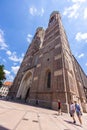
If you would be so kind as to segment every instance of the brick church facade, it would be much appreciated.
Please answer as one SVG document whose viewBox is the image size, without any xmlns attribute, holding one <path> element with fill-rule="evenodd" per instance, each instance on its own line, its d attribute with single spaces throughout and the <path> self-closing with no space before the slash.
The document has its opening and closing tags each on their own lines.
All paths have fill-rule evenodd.
<svg viewBox="0 0 87 130">
<path fill-rule="evenodd" d="M 46 107 L 54 109 L 57 109 L 57 100 L 60 99 L 62 103 L 62 111 L 67 112 L 69 111 L 69 105 L 71 100 L 77 100 L 81 105 L 84 112 L 87 112 L 87 108 L 86 104 L 87 100 L 87 78 L 84 72 L 75 58 L 72 54 L 69 45 L 65 31 L 61 21 L 61 17 L 59 13 L 60 12 L 54 11 L 50 16 L 50 17 L 47 29 L 45 30 L 41 27 L 37 28 L 36 32 L 28 49 L 21 64 L 20 68 L 15 78 L 12 86 L 10 90 L 9 95 L 14 98 L 17 98 L 21 100 L 25 100 L 27 103 L 32 104 L 34 105 L 38 103 L 39 106 Z"/>
</svg>

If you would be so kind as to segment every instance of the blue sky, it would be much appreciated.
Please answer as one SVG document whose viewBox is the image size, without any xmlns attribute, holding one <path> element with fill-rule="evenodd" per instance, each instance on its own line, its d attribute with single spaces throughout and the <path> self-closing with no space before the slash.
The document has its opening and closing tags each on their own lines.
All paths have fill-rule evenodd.
<svg viewBox="0 0 87 130">
<path fill-rule="evenodd" d="M 4 64 L 5 67 L 6 79 L 12 82 L 16 74 L 23 59 L 23 57 L 34 35 L 37 28 L 38 27 L 42 27 L 46 29 L 47 28 L 50 15 L 53 11 L 58 11 L 61 13 L 62 21 L 64 27 L 67 35 L 71 50 L 73 54 L 74 55 L 86 74 L 87 74 L 87 0 L 0 0 L 0 64 Z"/>
</svg>

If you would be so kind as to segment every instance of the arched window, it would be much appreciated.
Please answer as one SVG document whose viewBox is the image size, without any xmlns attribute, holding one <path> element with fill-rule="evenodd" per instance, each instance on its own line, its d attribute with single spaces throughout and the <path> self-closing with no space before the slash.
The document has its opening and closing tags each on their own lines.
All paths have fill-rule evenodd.
<svg viewBox="0 0 87 130">
<path fill-rule="evenodd" d="M 51 73 L 52 72 L 48 71 L 46 77 L 46 82 L 47 80 L 46 84 L 47 88 L 51 88 Z"/>
<path fill-rule="evenodd" d="M 56 20 L 56 17 L 54 16 L 50 18 L 49 25 L 51 26 L 52 24 L 53 26 Z"/>
</svg>

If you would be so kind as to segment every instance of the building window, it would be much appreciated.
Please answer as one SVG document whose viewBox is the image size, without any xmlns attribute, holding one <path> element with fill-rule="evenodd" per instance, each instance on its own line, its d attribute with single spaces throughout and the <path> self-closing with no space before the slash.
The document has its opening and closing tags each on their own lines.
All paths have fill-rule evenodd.
<svg viewBox="0 0 87 130">
<path fill-rule="evenodd" d="M 53 25 L 55 23 L 56 19 L 56 17 L 54 16 L 50 18 L 49 25 Z"/>
<path fill-rule="evenodd" d="M 47 71 L 46 76 L 46 86 L 47 88 L 51 88 L 51 72 L 49 71 Z"/>
<path fill-rule="evenodd" d="M 36 66 L 38 62 L 38 56 L 35 57 L 34 65 Z"/>
</svg>

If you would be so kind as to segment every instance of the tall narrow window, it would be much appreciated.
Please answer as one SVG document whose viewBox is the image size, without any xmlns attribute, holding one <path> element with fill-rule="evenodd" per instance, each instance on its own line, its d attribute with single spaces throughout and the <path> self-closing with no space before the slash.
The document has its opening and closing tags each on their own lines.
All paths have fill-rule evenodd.
<svg viewBox="0 0 87 130">
<path fill-rule="evenodd" d="M 51 86 L 51 72 L 48 72 L 47 75 L 47 88 L 50 88 Z"/>
<path fill-rule="evenodd" d="M 37 64 L 38 60 L 38 56 L 36 56 L 34 63 L 35 67 Z"/>
</svg>

